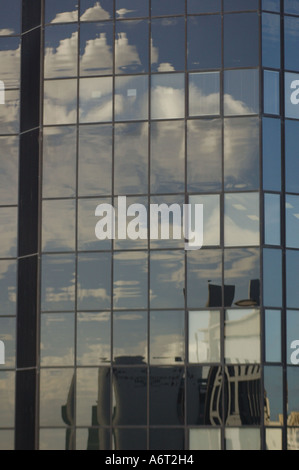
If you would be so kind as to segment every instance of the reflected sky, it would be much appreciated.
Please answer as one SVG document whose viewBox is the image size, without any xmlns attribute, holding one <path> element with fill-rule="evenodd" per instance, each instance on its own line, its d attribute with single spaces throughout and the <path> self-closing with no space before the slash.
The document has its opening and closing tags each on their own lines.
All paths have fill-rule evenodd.
<svg viewBox="0 0 299 470">
<path fill-rule="evenodd" d="M 184 118 L 185 112 L 185 83 L 184 74 L 165 74 L 161 75 L 152 75 L 151 104 L 151 119 L 165 119 Z"/>
<path fill-rule="evenodd" d="M 78 0 L 45 0 L 45 23 L 51 23 L 72 22 L 78 20 Z"/>
<path fill-rule="evenodd" d="M 103 122 L 112 120 L 112 78 L 104 77 L 102 78 L 86 78 L 80 79 L 80 107 L 79 114 L 81 123 Z"/>
<path fill-rule="evenodd" d="M 203 204 L 203 246 L 211 246 L 220 244 L 220 195 L 197 195 L 195 196 L 189 196 L 189 203 L 192 204 L 191 211 L 192 223 L 195 219 L 194 206 L 196 204 Z M 191 222 L 192 229 L 194 230 L 194 226 Z"/>
<path fill-rule="evenodd" d="M 9 451 L 9 450 L 13 451 L 14 449 L 14 431 L 10 430 L 0 430 L 0 451 Z"/>
<path fill-rule="evenodd" d="M 203 311 L 193 312 L 193 311 L 189 313 L 189 362 L 192 363 L 220 362 L 220 311 Z"/>
<path fill-rule="evenodd" d="M 299 337 L 299 313 L 298 309 L 293 311 L 289 310 L 287 312 L 287 363 L 292 365 L 291 356 L 294 351 L 291 347 L 293 341 L 298 341 Z M 299 404 L 298 406 L 298 412 L 299 410 Z M 298 353 L 297 356 L 298 358 Z"/>
<path fill-rule="evenodd" d="M 184 244 L 185 240 L 182 228 L 183 226 L 183 213 L 184 195 L 177 195 L 175 196 L 152 196 L 150 200 L 150 204 L 156 204 L 159 206 L 166 204 L 170 208 L 172 204 L 175 204 L 175 208 L 179 206 L 181 217 L 178 217 L 178 224 L 174 222 L 176 222 L 171 212 L 169 218 L 165 216 L 165 220 L 158 214 L 158 238 L 156 241 L 153 236 L 150 240 L 150 249 L 159 248 L 184 248 Z M 161 239 L 163 233 L 169 234 L 168 239 Z M 152 228 L 156 227 L 156 224 L 152 224 Z M 173 238 L 178 235 L 179 239 Z M 177 211 L 178 215 L 180 213 Z"/>
<path fill-rule="evenodd" d="M 64 426 L 65 424 L 62 415 L 62 406 L 66 405 L 71 398 L 70 394 L 72 385 L 74 372 L 73 369 L 62 369 L 42 369 L 40 373 L 40 426 Z M 69 406 L 68 414 L 73 421 L 72 410 L 72 406 Z"/>
<path fill-rule="evenodd" d="M 75 332 L 75 323 L 74 314 L 41 314 L 41 343 L 40 347 L 41 359 L 41 366 L 70 366 L 74 365 Z"/>
<path fill-rule="evenodd" d="M 266 310 L 265 315 L 265 356 L 267 362 L 281 362 L 281 310 Z"/>
<path fill-rule="evenodd" d="M 299 18 L 286 16 L 284 19 L 285 31 L 285 51 L 284 49 L 285 55 L 285 69 L 290 70 L 299 71 L 299 60 L 297 52 L 297 48 L 299 37 Z"/>
<path fill-rule="evenodd" d="M 40 429 L 39 434 L 39 449 L 45 451 L 52 451 L 50 450 L 59 451 L 66 451 L 66 429 L 62 428 L 63 429 Z"/>
<path fill-rule="evenodd" d="M 110 362 L 110 331 L 111 327 L 110 312 L 101 312 L 99 313 L 77 313 L 77 364 L 81 366 L 85 366 L 105 364 L 105 363 Z"/>
<path fill-rule="evenodd" d="M 106 20 L 112 18 L 113 14 L 113 2 L 110 0 L 80 0 L 80 21 L 87 21 Z"/>
<path fill-rule="evenodd" d="M 185 346 L 184 335 L 185 329 L 184 325 L 185 321 L 184 311 L 154 311 L 150 313 L 150 360 L 151 364 L 176 364 L 184 361 L 185 357 Z"/>
<path fill-rule="evenodd" d="M 122 21 L 116 23 L 115 38 L 115 65 L 116 73 L 124 73 L 128 74 L 137 73 L 143 73 L 148 71 L 148 58 L 149 52 L 148 48 L 149 34 L 148 36 L 149 28 L 149 24 L 147 20 L 136 21 Z"/>
<path fill-rule="evenodd" d="M 17 134 L 19 131 L 19 120 L 20 98 L 20 90 L 10 90 L 5 92 L 5 104 L 0 106 L 0 135 L 9 134 Z"/>
<path fill-rule="evenodd" d="M 282 278 L 282 251 L 273 249 L 263 249 L 263 271 L 264 275 L 263 284 L 264 295 L 263 304 L 272 307 L 282 307 L 282 287 L 283 283 Z"/>
<path fill-rule="evenodd" d="M 109 367 L 100 367 L 91 369 L 86 368 L 82 369 L 77 369 L 76 398 L 76 424 L 79 426 L 91 426 L 91 424 L 110 425 L 110 371 Z M 95 413 L 93 417 L 92 413 Z"/>
<path fill-rule="evenodd" d="M 190 429 L 189 434 L 189 450 L 221 450 L 221 433 L 220 429 Z"/>
<path fill-rule="evenodd" d="M 1 369 L 6 368 L 11 369 L 15 367 L 16 353 L 16 318 L 0 318 L 0 341 L 4 342 L 5 348 L 5 365 L 1 365 Z M 2 424 L 0 420 L 1 426 Z"/>
<path fill-rule="evenodd" d="M 127 231 L 129 229 L 131 234 L 138 234 L 139 237 L 143 237 L 135 240 L 128 237 L 128 236 L 124 239 L 119 238 L 117 230 L 116 230 L 114 243 L 114 250 L 128 250 L 143 249 L 147 249 L 148 245 L 147 219 L 148 207 L 148 197 L 136 197 L 132 196 L 126 198 L 126 203 L 127 211 L 130 206 L 134 204 L 142 205 L 147 211 L 146 215 L 138 214 L 138 210 L 142 207 L 137 208 L 136 212 L 131 212 L 135 215 L 127 216 Z M 114 226 L 118 227 L 119 219 L 121 211 L 118 208 L 118 199 L 114 197 L 115 217 L 116 222 Z M 135 224 L 134 219 L 135 221 L 137 217 L 139 222 Z"/>
<path fill-rule="evenodd" d="M 53 26 L 45 28 L 45 47 L 44 70 L 45 78 L 68 77 L 77 76 L 78 46 L 78 36 L 77 25 L 60 25 L 58 26 Z"/>
<path fill-rule="evenodd" d="M 112 73 L 113 63 L 113 25 L 110 23 L 102 23 L 82 24 L 80 27 L 80 75 L 106 75 Z"/>
<path fill-rule="evenodd" d="M 1 370 L 0 373 L 0 394 L 1 398 L 0 403 L 1 427 L 9 427 L 13 428 L 15 423 L 15 418 L 14 414 L 15 408 L 15 372 L 8 372 Z"/>
<path fill-rule="evenodd" d="M 286 266 L 287 270 L 287 280 L 286 284 L 287 288 L 287 306 L 290 308 L 299 308 L 299 274 L 298 270 L 299 256 L 299 251 L 287 250 L 286 257 L 287 262 Z"/>
<path fill-rule="evenodd" d="M 116 18 L 135 17 L 147 17 L 149 14 L 149 0 L 116 0 Z"/>
<path fill-rule="evenodd" d="M 205 73 L 189 74 L 189 116 L 215 115 L 219 115 L 220 111 L 220 74 L 217 72 L 209 72 Z"/>
<path fill-rule="evenodd" d="M 184 70 L 185 62 L 185 23 L 184 18 L 168 18 L 166 19 L 160 19 L 152 20 L 151 25 L 151 72 L 160 72 Z"/>
<path fill-rule="evenodd" d="M 185 269 L 184 256 L 184 252 L 178 251 L 166 251 L 156 252 L 152 251 L 150 261 L 151 280 L 150 281 L 150 302 L 151 308 L 183 308 L 184 306 Z"/>
<path fill-rule="evenodd" d="M 224 15 L 224 67 L 254 67 L 259 65 L 259 18 L 258 13 L 237 13 Z M 235 5 L 241 6 L 241 0 L 234 0 Z M 252 5 L 254 1 L 250 0 L 246 0 L 248 4 Z"/>
<path fill-rule="evenodd" d="M 287 384 L 288 396 L 287 398 L 289 419 L 295 419 L 297 424 L 299 409 L 299 403 L 298 399 L 299 395 L 299 367 L 287 367 Z M 294 414 L 291 418 L 292 412 Z M 293 423 L 289 423 L 294 425 L 294 420 Z"/>
<path fill-rule="evenodd" d="M 18 212 L 16 207 L 0 207 L 0 237 L 1 241 L 0 250 L 0 258 L 12 258 L 17 256 L 17 212 Z"/>
<path fill-rule="evenodd" d="M 259 245 L 259 197 L 258 193 L 238 193 L 234 194 L 225 194 L 225 217 L 224 236 L 225 246 L 236 246 Z"/>
<path fill-rule="evenodd" d="M 110 307 L 111 301 L 111 253 L 92 253 L 88 254 L 78 254 L 78 266 L 77 305 L 79 310 L 90 310 L 105 309 Z"/>
<path fill-rule="evenodd" d="M 259 110 L 259 72 L 257 68 L 252 70 L 230 70 L 224 72 L 224 113 L 226 116 L 248 114 L 257 114 Z"/>
<path fill-rule="evenodd" d="M 114 312 L 113 317 L 113 357 L 115 362 L 121 357 L 126 357 L 127 359 L 126 363 L 129 364 L 140 363 L 140 361 L 147 362 L 147 311 L 142 312 L 135 311 L 133 312 Z"/>
<path fill-rule="evenodd" d="M 262 13 L 262 32 L 263 62 L 263 66 L 267 67 L 276 68 L 280 68 L 280 16 L 267 13 Z"/>
<path fill-rule="evenodd" d="M 286 142 L 285 146 L 286 170 L 286 191 L 289 192 L 299 193 L 299 183 L 297 175 L 299 174 L 299 150 L 297 144 L 297 137 L 299 130 L 299 121 L 290 120 L 286 120 L 285 127 L 285 136 Z"/>
<path fill-rule="evenodd" d="M 11 38 L 7 37 L 0 38 L 0 52 L 1 74 L 1 79 L 5 84 L 5 89 L 14 88 L 18 88 L 20 84 L 20 60 L 21 44 L 20 39 L 15 37 Z M 1 23 L 2 16 L 0 21 Z M 1 29 L 0 34 L 1 36 Z"/>
<path fill-rule="evenodd" d="M 74 255 L 44 255 L 42 258 L 42 293 L 41 310 L 46 311 L 56 311 L 73 310 L 75 301 L 75 259 Z"/>
<path fill-rule="evenodd" d="M 7 4 L 4 2 L 1 3 L 0 10 L 0 35 L 20 34 L 21 24 L 21 0 L 11 0 L 9 3 L 9 8 L 7 8 Z"/>
<path fill-rule="evenodd" d="M 240 450 L 260 450 L 261 444 L 260 429 L 233 428 L 232 428 L 225 428 L 225 434 L 226 450 L 230 451 L 231 450 L 237 451 Z"/>
<path fill-rule="evenodd" d="M 151 12 L 152 16 L 169 15 L 184 14 L 185 6 L 185 0 L 152 0 L 151 3 Z"/>
<path fill-rule="evenodd" d="M 42 234 L 42 249 L 47 252 L 64 251 L 75 251 L 75 215 L 76 207 L 75 200 L 47 200 L 43 202 L 43 211 Z"/>
<path fill-rule="evenodd" d="M 279 194 L 273 194 L 267 193 L 269 194 L 265 194 L 265 198 L 264 202 L 265 204 L 264 208 L 265 226 L 265 243 L 272 245 L 280 245 L 281 235 L 281 225 L 280 227 L 281 221 L 280 216 L 281 200 Z"/>
<path fill-rule="evenodd" d="M 77 117 L 77 80 L 61 80 L 57 81 L 53 80 L 44 82 L 44 125 L 59 124 L 75 124 Z"/>
<path fill-rule="evenodd" d="M 188 69 L 191 70 L 210 69 L 221 68 L 221 19 L 220 15 L 214 15 L 212 16 L 200 16 L 188 17 L 187 21 L 188 47 Z M 196 1 L 199 8 L 202 6 L 202 2 Z M 206 3 L 211 3 L 210 0 Z"/>
<path fill-rule="evenodd" d="M 15 169 L 18 167 L 19 149 L 19 141 L 17 137 L 0 137 L 0 146 L 2 155 L 6 158 L 1 158 L 0 163 L 0 199 L 2 205 L 12 205 L 18 203 L 18 173 Z"/>
<path fill-rule="evenodd" d="M 0 315 L 16 315 L 16 294 L 17 272 L 17 263 L 14 261 L 8 261 L 0 260 L 0 293 L 1 297 L 0 310 Z"/>
<path fill-rule="evenodd" d="M 111 249 L 111 240 L 100 240 L 95 237 L 95 225 L 97 221 L 95 217 L 95 210 L 98 204 L 111 204 L 111 199 L 90 199 L 78 199 L 78 250 L 82 251 L 107 250 Z"/>
<path fill-rule="evenodd" d="M 123 252 L 114 255 L 114 307 L 117 308 L 133 309 L 147 308 L 147 285 L 148 271 L 147 252 Z"/>
<path fill-rule="evenodd" d="M 115 77 L 115 121 L 144 120 L 148 119 L 148 76 L 128 76 L 124 77 Z"/>
<path fill-rule="evenodd" d="M 225 359 L 226 363 L 259 363 L 261 359 L 260 354 L 261 345 L 260 344 L 260 311 L 256 309 L 245 310 L 226 310 L 225 318 Z"/>
<path fill-rule="evenodd" d="M 197 13 L 202 13 L 217 12 L 221 11 L 221 0 L 201 0 L 199 3 L 198 0 L 187 0 L 187 2 L 188 14 Z"/>
<path fill-rule="evenodd" d="M 224 11 L 236 11 L 251 10 L 258 9 L 259 5 L 259 1 L 257 0 L 224 0 Z"/>
<path fill-rule="evenodd" d="M 283 380 L 282 367 L 277 367 L 269 366 L 264 368 L 264 383 L 265 393 L 267 401 L 267 411 L 265 417 L 265 424 L 281 425 L 281 421 L 283 412 Z"/>
</svg>

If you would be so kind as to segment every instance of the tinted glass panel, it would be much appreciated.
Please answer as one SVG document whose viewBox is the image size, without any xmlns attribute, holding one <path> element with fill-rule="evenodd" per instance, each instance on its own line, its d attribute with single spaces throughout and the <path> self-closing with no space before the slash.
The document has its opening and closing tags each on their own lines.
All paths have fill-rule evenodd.
<svg viewBox="0 0 299 470">
<path fill-rule="evenodd" d="M 112 23 L 108 23 L 82 24 L 80 27 L 80 75 L 106 75 L 112 73 L 113 63 L 113 30 Z"/>
<path fill-rule="evenodd" d="M 224 114 L 227 115 L 257 114 L 259 110 L 259 73 L 257 69 L 251 70 L 232 70 L 224 72 Z"/>
<path fill-rule="evenodd" d="M 192 205 L 197 204 L 203 204 L 203 246 L 211 246 L 220 244 L 220 195 L 200 195 L 198 196 L 190 196 L 189 201 Z M 195 217 L 194 213 L 191 208 L 191 221 Z"/>
<path fill-rule="evenodd" d="M 135 428 L 119 428 L 114 430 L 113 437 L 113 445 L 115 450 L 143 450 L 147 448 L 147 433 L 146 429 L 139 428 L 133 429 Z"/>
<path fill-rule="evenodd" d="M 281 424 L 281 419 L 283 412 L 283 384 L 282 367 L 277 367 L 269 366 L 264 368 L 264 382 L 265 394 L 266 406 L 265 421 L 265 425 L 277 425 Z"/>
<path fill-rule="evenodd" d="M 57 451 L 74 450 L 74 431 L 65 429 L 61 429 L 40 429 L 39 438 L 39 449 L 46 451 Z"/>
<path fill-rule="evenodd" d="M 198 0 L 187 0 L 188 12 L 189 14 L 196 13 L 217 12 L 221 11 L 221 0 L 203 0 L 199 3 Z"/>
<path fill-rule="evenodd" d="M 78 295 L 77 304 L 79 310 L 90 310 L 105 309 L 110 307 L 111 299 L 111 283 L 110 279 L 111 267 L 111 255 L 108 253 L 94 253 L 92 254 L 82 254 L 78 255 Z"/>
<path fill-rule="evenodd" d="M 167 18 L 168 19 L 161 19 L 153 20 L 151 24 L 151 68 L 152 72 L 164 72 L 169 71 L 184 70 L 185 66 L 185 23 L 184 18 L 175 18 L 171 19 Z"/>
<path fill-rule="evenodd" d="M 0 237 L 1 241 L 0 252 L 0 258 L 11 258 L 17 256 L 17 208 L 13 207 L 0 207 Z"/>
<path fill-rule="evenodd" d="M 164 251 L 162 252 L 152 252 L 150 261 L 151 279 L 150 294 L 151 308 L 184 308 L 184 277 L 185 273 L 184 260 L 184 253 L 179 251 Z"/>
<path fill-rule="evenodd" d="M 299 273 L 298 269 L 299 257 L 299 251 L 287 250 L 286 258 L 287 262 L 287 279 L 286 283 L 287 287 L 287 306 L 290 308 L 299 308 Z"/>
<path fill-rule="evenodd" d="M 152 0 L 151 3 L 152 16 L 167 15 L 184 14 L 185 6 L 185 1 L 183 0 Z"/>
<path fill-rule="evenodd" d="M 1 369 L 5 368 L 9 368 L 11 369 L 15 367 L 16 349 L 16 318 L 0 318 L 0 341 L 4 342 L 5 348 L 5 364 L 1 365 Z M 2 421 L 1 424 L 2 427 Z"/>
<path fill-rule="evenodd" d="M 145 16 L 145 17 L 149 15 L 149 4 L 148 0 L 116 0 L 116 17 L 122 18 L 127 17 L 141 17 Z"/>
<path fill-rule="evenodd" d="M 104 364 L 110 361 L 110 312 L 101 312 L 99 313 L 77 313 L 77 364 L 83 366 Z"/>
<path fill-rule="evenodd" d="M 277 451 L 282 450 L 282 430 L 280 429 L 275 429 L 267 428 L 266 431 L 266 450 L 270 450 Z"/>
<path fill-rule="evenodd" d="M 1 398 L 0 402 L 1 422 L 1 427 L 9 427 L 13 428 L 14 426 L 15 418 L 14 414 L 15 410 L 15 372 L 8 372 L 1 370 L 0 373 L 0 384 Z"/>
<path fill-rule="evenodd" d="M 120 363 L 125 360 L 127 364 L 132 364 L 145 363 L 147 360 L 147 332 L 148 318 L 147 311 L 143 312 L 113 312 L 113 358 L 116 363 Z"/>
<path fill-rule="evenodd" d="M 280 214 L 280 194 L 265 194 L 264 219 L 265 217 L 265 244 L 274 245 L 280 245 L 281 237 Z"/>
<path fill-rule="evenodd" d="M 241 450 L 260 450 L 260 429 L 253 429 L 231 428 L 232 429 L 227 428 L 225 431 L 225 436 L 226 450 L 232 450 L 236 451 Z"/>
<path fill-rule="evenodd" d="M 0 35 L 18 34 L 20 32 L 21 22 L 21 0 L 12 0 L 9 4 L 9 8 L 7 8 L 7 4 L 2 3 L 0 9 Z"/>
<path fill-rule="evenodd" d="M 287 383 L 288 395 L 287 399 L 288 407 L 288 422 L 289 426 L 296 426 L 298 422 L 297 420 L 299 408 L 299 367 L 287 367 Z"/>
<path fill-rule="evenodd" d="M 184 416 L 184 397 L 183 393 L 184 387 L 184 372 L 183 368 L 177 367 L 156 367 L 150 369 L 150 394 L 149 398 L 150 404 L 150 425 L 178 425 L 183 424 Z M 166 438 L 159 444 L 167 445 L 172 441 Z"/>
<path fill-rule="evenodd" d="M 291 17 L 286 16 L 284 20 L 285 24 L 285 67 L 286 69 L 299 71 L 299 59 L 297 51 L 297 47 L 299 39 L 299 18 Z"/>
<path fill-rule="evenodd" d="M 74 424 L 74 407 L 73 403 L 74 395 L 74 374 L 73 369 L 42 369 L 40 376 L 40 426 L 61 426 Z"/>
<path fill-rule="evenodd" d="M 257 66 L 259 61 L 259 19 L 257 13 L 249 13 L 245 14 L 241 14 L 225 15 L 224 20 L 224 66 L 227 67 Z M 236 0 L 236 4 L 240 5 L 240 0 Z M 251 6 L 253 1 L 249 0 Z"/>
<path fill-rule="evenodd" d="M 220 311 L 202 311 L 194 312 L 193 311 L 189 313 L 189 363 L 195 363 L 218 362 L 220 361 Z"/>
<path fill-rule="evenodd" d="M 148 71 L 148 25 L 148 21 L 122 21 L 116 23 L 115 58 L 116 73 L 124 73 L 128 74 L 146 72 Z"/>
<path fill-rule="evenodd" d="M 57 23 L 57 22 L 61 23 L 77 21 L 78 19 L 78 0 L 45 0 L 45 22 L 48 23 Z"/>
<path fill-rule="evenodd" d="M 77 425 L 94 426 L 106 426 L 110 424 L 110 371 L 109 367 L 99 367 L 94 369 L 82 368 L 77 370 L 76 403 L 76 421 Z M 99 396 L 101 396 L 101 400 L 99 400 Z"/>
<path fill-rule="evenodd" d="M 21 46 L 19 38 L 14 38 L 4 37 L 0 39 L 0 50 L 1 72 L 1 79 L 4 83 L 6 89 L 11 88 L 18 88 L 20 84 L 20 56 Z"/>
<path fill-rule="evenodd" d="M 217 15 L 218 16 L 209 16 L 189 17 L 187 25 L 188 29 L 188 69 L 191 70 L 221 68 L 221 17 Z"/>
<path fill-rule="evenodd" d="M 266 13 L 263 13 L 262 18 L 262 42 L 263 64 L 265 67 L 278 68 L 280 67 L 280 16 Z"/>
<path fill-rule="evenodd" d="M 263 181 L 264 189 L 269 190 L 280 191 L 281 187 L 281 123 L 279 119 L 264 118 L 263 121 Z M 299 163 L 298 165 L 298 173 L 299 171 Z"/>
<path fill-rule="evenodd" d="M 0 315 L 15 315 L 16 311 L 16 286 L 17 280 L 16 276 L 17 272 L 17 265 L 15 261 L 8 261 L 0 260 L 0 294 L 1 298 L 0 309 Z"/>
<path fill-rule="evenodd" d="M 44 201 L 43 204 L 42 243 L 42 247 L 43 251 L 53 252 L 62 251 L 75 251 L 75 200 L 53 200 L 51 201 Z"/>
<path fill-rule="evenodd" d="M 281 362 L 281 310 L 266 310 L 265 315 L 265 350 L 266 362 Z"/>
<path fill-rule="evenodd" d="M 103 78 L 89 78 L 80 80 L 80 108 L 79 112 L 80 118 L 80 122 L 82 123 L 103 122 L 112 120 L 112 79 L 107 77 Z"/>
<path fill-rule="evenodd" d="M 286 198 L 286 243 L 287 247 L 294 248 L 299 248 L 298 229 L 299 231 L 299 196 L 295 196 L 287 195 Z"/>
<path fill-rule="evenodd" d="M 264 113 L 278 115 L 280 111 L 280 81 L 279 72 L 268 71 L 264 71 Z"/>
<path fill-rule="evenodd" d="M 189 434 L 189 450 L 203 450 L 208 451 L 221 450 L 221 434 L 220 430 L 216 429 L 190 429 Z"/>
<path fill-rule="evenodd" d="M 262 0 L 262 9 L 276 12 L 280 12 L 280 0 Z M 288 1 L 290 0 L 286 0 Z"/>
<path fill-rule="evenodd" d="M 9 134 L 17 134 L 19 131 L 19 119 L 20 97 L 20 91 L 16 90 L 5 91 L 5 104 L 1 105 L 0 110 L 0 135 Z"/>
<path fill-rule="evenodd" d="M 45 311 L 57 311 L 72 310 L 74 309 L 75 295 L 75 257 L 72 255 L 44 255 L 42 259 L 42 292 L 41 309 Z"/>
<path fill-rule="evenodd" d="M 183 429 L 169 428 L 162 429 L 150 429 L 150 441 L 149 450 L 179 450 L 185 448 L 185 438 Z"/>
<path fill-rule="evenodd" d="M 94 428 L 92 433 L 90 433 L 90 429 L 76 429 L 76 450 L 110 450 L 110 430 L 103 428 Z"/>
<path fill-rule="evenodd" d="M 108 20 L 106 19 L 112 18 L 113 14 L 113 8 L 114 6 L 112 0 L 80 0 L 80 20 L 83 21 Z"/>
<path fill-rule="evenodd" d="M 44 125 L 57 124 L 75 124 L 77 117 L 77 80 L 52 80 L 50 81 L 46 81 L 44 85 Z"/>
<path fill-rule="evenodd" d="M 114 307 L 127 309 L 134 308 L 138 309 L 143 308 L 147 308 L 147 272 L 148 268 L 147 263 L 147 254 L 142 252 L 138 253 L 126 252 L 124 253 L 118 253 L 114 255 Z"/>
<path fill-rule="evenodd" d="M 226 310 L 225 317 L 225 361 L 228 363 L 256 363 L 260 362 L 260 313 L 258 309 L 245 310 Z"/>
<path fill-rule="evenodd" d="M 224 11 L 236 11 L 251 10 L 258 9 L 259 5 L 259 4 L 258 0 L 224 0 Z"/>
<path fill-rule="evenodd" d="M 189 75 L 189 116 L 215 115 L 220 115 L 220 74 L 217 72 L 209 72 L 207 73 L 198 73 Z"/>
<path fill-rule="evenodd" d="M 85 251 L 103 250 L 107 250 L 111 249 L 111 239 L 99 240 L 95 235 L 95 226 L 97 222 L 101 220 L 101 218 L 95 218 L 95 211 L 99 204 L 111 204 L 111 199 L 96 199 L 93 198 L 89 199 L 78 199 L 78 249 Z"/>
<path fill-rule="evenodd" d="M 299 97 L 298 99 L 299 91 L 299 87 L 298 89 L 299 81 L 299 73 L 285 73 L 285 114 L 287 118 L 292 118 L 299 119 Z"/>
<path fill-rule="evenodd" d="M 14 431 L 8 430 L 0 430 L 0 450 L 3 451 L 13 451 L 14 449 Z"/>
<path fill-rule="evenodd" d="M 292 311 L 288 310 L 287 313 L 287 362 L 288 364 L 299 365 L 299 311 Z"/>
<path fill-rule="evenodd" d="M 286 146 L 285 148 L 286 152 L 286 191 L 291 192 L 299 193 L 299 182 L 298 178 L 299 170 L 299 149 L 297 143 L 297 138 L 299 131 L 299 122 L 287 120 L 285 124 Z"/>
<path fill-rule="evenodd" d="M 118 198 L 114 198 L 115 216 L 116 221 L 114 225 L 118 228 L 115 235 L 114 248 L 116 250 L 127 250 L 146 249 L 148 245 L 147 217 L 148 213 L 148 199 L 145 197 L 127 197 L 126 200 Z M 126 222 L 124 216 L 127 211 L 127 217 Z"/>
<path fill-rule="evenodd" d="M 263 251 L 264 269 L 264 304 L 268 306 L 275 307 L 282 307 L 282 256 L 280 250 L 274 250 L 266 249 Z"/>
<path fill-rule="evenodd" d="M 44 65 L 44 70 L 45 78 L 69 77 L 77 75 L 77 70 L 78 38 L 77 25 L 62 25 L 57 26 L 53 26 L 45 28 L 45 48 L 44 52 L 45 56 Z"/>
<path fill-rule="evenodd" d="M 116 77 L 115 82 L 115 117 L 116 121 L 140 120 L 144 120 L 148 119 L 148 76 L 127 76 L 125 77 Z"/>
<path fill-rule="evenodd" d="M 166 119 L 183 118 L 185 114 L 185 91 L 184 74 L 164 74 L 162 75 L 153 75 L 152 78 L 151 101 L 151 119 Z"/>
<path fill-rule="evenodd" d="M 151 213 L 154 217 L 151 218 L 150 233 L 150 248 L 183 248 L 184 246 L 185 238 L 182 229 L 183 225 L 184 207 L 183 209 L 184 199 L 184 195 L 175 195 L 173 196 L 153 196 L 150 201 L 152 205 L 151 208 Z M 166 212 L 161 212 L 164 208 Z M 156 234 L 154 231 L 155 228 Z"/>
<path fill-rule="evenodd" d="M 225 194 L 225 216 L 224 239 L 226 246 L 230 246 L 259 245 L 259 195 L 256 193 L 237 193 L 235 194 Z"/>
<path fill-rule="evenodd" d="M 285 0 L 284 3 L 284 12 L 290 14 L 294 14 L 298 15 L 299 13 L 299 6 L 296 0 Z"/>
<path fill-rule="evenodd" d="M 113 425 L 145 425 L 147 420 L 147 372 L 145 368 L 128 367 L 126 368 L 115 368 L 113 372 L 113 385 L 115 400 L 115 404 L 113 418 Z"/>
<path fill-rule="evenodd" d="M 48 314 L 50 315 L 43 314 L 41 317 L 41 366 L 50 366 L 54 367 L 59 366 L 72 366 L 74 362 L 75 332 L 75 323 L 73 314 Z"/>
<path fill-rule="evenodd" d="M 18 173 L 16 169 L 18 165 L 19 151 L 19 141 L 17 137 L 0 137 L 0 147 L 4 157 L 6 158 L 1 158 L 0 163 L 0 198 L 1 204 L 6 205 L 18 204 Z"/>
<path fill-rule="evenodd" d="M 183 311 L 155 311 L 150 313 L 150 360 L 151 364 L 173 364 L 183 362 L 185 358 L 185 350 L 184 331 L 185 317 Z"/>
</svg>

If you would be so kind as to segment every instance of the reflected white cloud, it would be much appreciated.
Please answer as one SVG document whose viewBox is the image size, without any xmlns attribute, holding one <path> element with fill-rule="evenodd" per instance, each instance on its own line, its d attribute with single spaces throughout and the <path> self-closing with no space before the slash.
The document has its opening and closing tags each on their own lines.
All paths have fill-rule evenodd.
<svg viewBox="0 0 299 470">
<path fill-rule="evenodd" d="M 109 13 L 105 10 L 103 8 L 100 4 L 101 3 L 97 1 L 94 6 L 87 9 L 81 16 L 81 21 L 91 21 L 104 19 L 109 19 L 110 17 Z"/>
<path fill-rule="evenodd" d="M 98 38 L 90 39 L 86 42 L 84 51 L 80 58 L 80 66 L 81 74 L 86 75 L 84 74 L 90 75 L 93 71 L 94 74 L 112 71 L 112 63 L 113 57 L 112 46 L 107 43 L 107 34 L 103 31 Z"/>
<path fill-rule="evenodd" d="M 45 47 L 45 78 L 53 78 L 67 76 L 77 76 L 77 65 L 78 43 L 78 32 L 73 32 L 71 37 L 65 38 L 60 40 L 58 45 L 56 48 L 52 47 Z"/>
<path fill-rule="evenodd" d="M 4 82 L 6 89 L 11 88 L 18 88 L 20 83 L 20 63 L 21 45 L 17 39 L 18 46 L 15 48 L 0 50 L 1 75 L 1 80 Z M 17 44 L 15 38 L 13 38 L 13 44 Z"/>
<path fill-rule="evenodd" d="M 77 10 L 73 10 L 75 11 L 63 12 L 57 13 L 54 19 L 50 21 L 52 22 L 50 23 L 57 23 L 72 22 L 76 22 L 78 19 L 78 14 Z"/>
</svg>

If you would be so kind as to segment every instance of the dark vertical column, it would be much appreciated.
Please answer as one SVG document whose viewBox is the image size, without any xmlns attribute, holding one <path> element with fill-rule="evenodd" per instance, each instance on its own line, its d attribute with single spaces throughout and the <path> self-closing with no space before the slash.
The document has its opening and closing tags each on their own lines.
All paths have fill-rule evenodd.
<svg viewBox="0 0 299 470">
<path fill-rule="evenodd" d="M 22 45 L 21 68 L 21 129 L 20 142 L 19 217 L 18 276 L 17 323 L 17 359 L 15 445 L 16 450 L 30 450 L 36 447 L 36 417 L 37 361 L 38 288 L 38 258 L 39 196 L 40 100 L 41 20 L 41 0 L 22 0 Z"/>
</svg>

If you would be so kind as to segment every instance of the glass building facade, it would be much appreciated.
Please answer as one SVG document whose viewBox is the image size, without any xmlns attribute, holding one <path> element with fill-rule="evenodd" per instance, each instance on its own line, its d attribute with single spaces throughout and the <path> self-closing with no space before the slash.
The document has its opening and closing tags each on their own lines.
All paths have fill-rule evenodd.
<svg viewBox="0 0 299 470">
<path fill-rule="evenodd" d="M 296 140 L 299 135 L 299 0 L 12 0 L 0 3 L 0 325 L 0 343 L 6 350 L 0 369 L 0 449 L 89 450 L 299 450 L 299 147 Z M 154 239 L 141 226 L 135 240 L 124 237 L 99 241 L 95 234 L 95 210 L 99 204 L 118 204 L 119 196 L 127 196 L 126 205 L 141 204 L 149 209 L 151 204 L 203 204 L 203 247 L 199 250 L 186 250 L 184 238 Z M 117 222 L 124 215 L 116 210 Z"/>
</svg>

